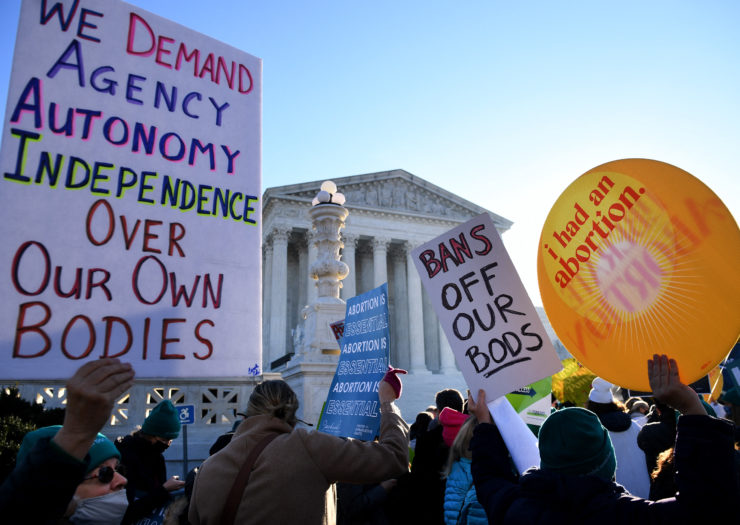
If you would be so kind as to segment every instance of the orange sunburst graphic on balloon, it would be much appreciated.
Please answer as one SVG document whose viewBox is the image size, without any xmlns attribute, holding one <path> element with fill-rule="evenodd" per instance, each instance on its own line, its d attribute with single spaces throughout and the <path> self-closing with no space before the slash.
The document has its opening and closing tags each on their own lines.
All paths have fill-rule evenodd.
<svg viewBox="0 0 740 525">
<path fill-rule="evenodd" d="M 538 259 L 538 273 L 542 298 L 548 317 L 561 341 L 569 351 L 594 372 L 622 386 L 643 390 L 648 388 L 644 362 L 654 353 L 665 353 L 678 358 L 684 379 L 697 380 L 726 355 L 738 335 L 740 304 L 730 290 L 739 290 L 738 277 L 727 260 L 740 255 L 740 233 L 731 215 L 712 192 L 691 175 L 665 163 L 640 159 L 630 159 L 606 164 L 586 173 L 569 186 L 553 207 L 543 227 Z"/>
</svg>

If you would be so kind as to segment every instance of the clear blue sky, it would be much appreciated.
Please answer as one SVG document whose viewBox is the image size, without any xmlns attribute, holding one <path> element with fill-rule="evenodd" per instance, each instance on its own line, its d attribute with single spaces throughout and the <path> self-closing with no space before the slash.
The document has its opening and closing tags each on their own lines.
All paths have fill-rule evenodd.
<svg viewBox="0 0 740 525">
<path fill-rule="evenodd" d="M 515 222 L 503 239 L 536 305 L 540 303 L 536 277 L 536 256 L 540 229 L 555 199 L 578 175 L 604 162 L 627 157 L 647 157 L 671 163 L 697 176 L 718 194 L 737 219 L 740 213 L 740 2 L 734 1 L 433 1 L 356 1 L 136 0 L 131 2 L 263 59 L 263 187 L 402 168 Z M 6 99 L 20 0 L 0 0 L 0 101 Z"/>
</svg>

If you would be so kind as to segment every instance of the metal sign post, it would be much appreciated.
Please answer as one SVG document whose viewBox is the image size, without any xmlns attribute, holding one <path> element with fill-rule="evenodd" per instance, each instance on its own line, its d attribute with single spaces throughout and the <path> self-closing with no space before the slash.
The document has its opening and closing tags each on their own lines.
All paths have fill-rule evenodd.
<svg viewBox="0 0 740 525">
<path fill-rule="evenodd" d="M 187 431 L 188 425 L 195 423 L 195 415 L 194 413 L 195 409 L 194 405 L 177 405 L 179 420 L 182 426 L 183 442 L 183 475 L 182 480 L 185 481 L 188 471 L 188 448 Z"/>
</svg>

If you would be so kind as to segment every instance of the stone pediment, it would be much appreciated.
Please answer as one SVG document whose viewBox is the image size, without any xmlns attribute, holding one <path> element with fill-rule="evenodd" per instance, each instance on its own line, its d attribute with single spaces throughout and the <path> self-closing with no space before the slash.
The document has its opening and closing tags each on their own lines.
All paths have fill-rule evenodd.
<svg viewBox="0 0 740 525">
<path fill-rule="evenodd" d="M 332 179 L 346 198 L 345 206 L 351 211 L 361 209 L 401 213 L 447 219 L 458 221 L 464 221 L 482 213 L 490 213 L 500 231 L 508 230 L 512 222 L 403 170 L 365 174 Z M 311 202 L 318 192 L 323 181 L 305 183 L 271 188 L 266 190 L 263 199 L 263 205 L 267 207 L 271 199 L 284 199 Z"/>
</svg>

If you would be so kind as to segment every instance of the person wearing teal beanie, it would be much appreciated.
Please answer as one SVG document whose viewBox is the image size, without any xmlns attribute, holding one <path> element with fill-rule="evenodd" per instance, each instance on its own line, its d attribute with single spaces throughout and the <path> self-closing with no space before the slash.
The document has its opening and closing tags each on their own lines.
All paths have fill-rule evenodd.
<svg viewBox="0 0 740 525">
<path fill-rule="evenodd" d="M 615 452 L 608 431 L 604 428 L 596 414 L 581 407 L 569 407 L 558 411 L 548 417 L 542 425 L 539 435 L 539 447 L 542 470 L 569 475 L 594 475 L 610 481 L 614 479 L 616 470 Z"/>
<path fill-rule="evenodd" d="M 72 523 L 84 523 L 88 524 L 120 522 L 128 508 L 128 501 L 124 489 L 128 481 L 120 472 L 119 460 L 121 456 L 114 443 L 99 432 L 89 449 L 85 459 L 87 465 L 84 477 L 75 490 L 73 498 L 68 508 L 66 515 Z M 52 439 L 62 427 L 60 424 L 39 429 L 28 433 L 24 437 L 16 459 L 17 464 L 23 464 L 40 441 Z"/>
<path fill-rule="evenodd" d="M 140 430 L 132 434 L 116 439 L 115 445 L 121 453 L 121 462 L 125 466 L 128 478 L 127 493 L 130 505 L 122 524 L 134 523 L 152 516 L 171 501 L 170 493 L 183 487 L 185 483 L 174 476 L 168 478 L 165 460 L 163 454 L 171 444 L 172 440 L 178 437 L 181 427 L 177 410 L 170 400 L 163 400 L 154 407 L 143 423 Z"/>
<path fill-rule="evenodd" d="M 120 460 L 120 453 L 113 443 L 107 437 L 100 433 L 98 434 L 89 450 L 86 458 L 88 464 L 87 473 L 92 471 L 105 461 L 111 458 L 115 458 Z M 61 424 L 40 428 L 25 435 L 16 458 L 16 463 L 22 463 L 31 450 L 41 439 L 52 438 L 62 428 Z"/>
<path fill-rule="evenodd" d="M 72 521 L 79 523 L 119 523 L 128 504 L 125 491 L 119 489 L 127 480 L 117 472 L 118 452 L 100 432 L 110 418 L 113 407 L 122 394 L 133 385 L 135 373 L 131 365 L 112 358 L 87 360 L 65 383 L 66 401 L 64 424 L 60 427 L 46 428 L 29 434 L 14 469 L 0 485 L 0 522 L 7 524 L 56 523 L 70 513 L 70 502 L 76 499 L 78 504 Z"/>
<path fill-rule="evenodd" d="M 676 361 L 656 354 L 648 363 L 648 379 L 654 398 L 680 411 L 675 442 L 676 493 L 657 502 L 635 496 L 614 480 L 617 463 L 609 433 L 595 413 L 582 408 L 567 408 L 550 415 L 543 424 L 539 433 L 540 468 L 533 467 L 518 475 L 512 468 L 508 449 L 487 408 L 485 390 L 480 390 L 476 399 L 468 399 L 469 409 L 479 420 L 470 443 L 472 454 L 471 470 L 478 500 L 485 510 L 489 521 L 498 525 L 620 524 L 631 525 L 662 523 L 719 523 L 725 519 L 726 507 L 707 504 L 713 501 L 735 501 L 739 495 L 735 477 L 733 424 L 709 416 L 694 391 L 681 381 Z"/>
<path fill-rule="evenodd" d="M 128 501 L 125 490 L 127 480 L 120 465 L 120 454 L 112 441 L 99 432 L 88 452 L 89 460 L 88 471 L 75 492 L 69 520 L 73 523 L 97 524 L 114 523 L 120 522 L 128 509 Z"/>
<path fill-rule="evenodd" d="M 170 440 L 177 438 L 180 432 L 181 424 L 179 420 L 178 413 L 173 404 L 169 400 L 165 400 L 156 405 L 150 414 L 145 420 L 141 428 L 141 432 L 145 434 Z"/>
</svg>

